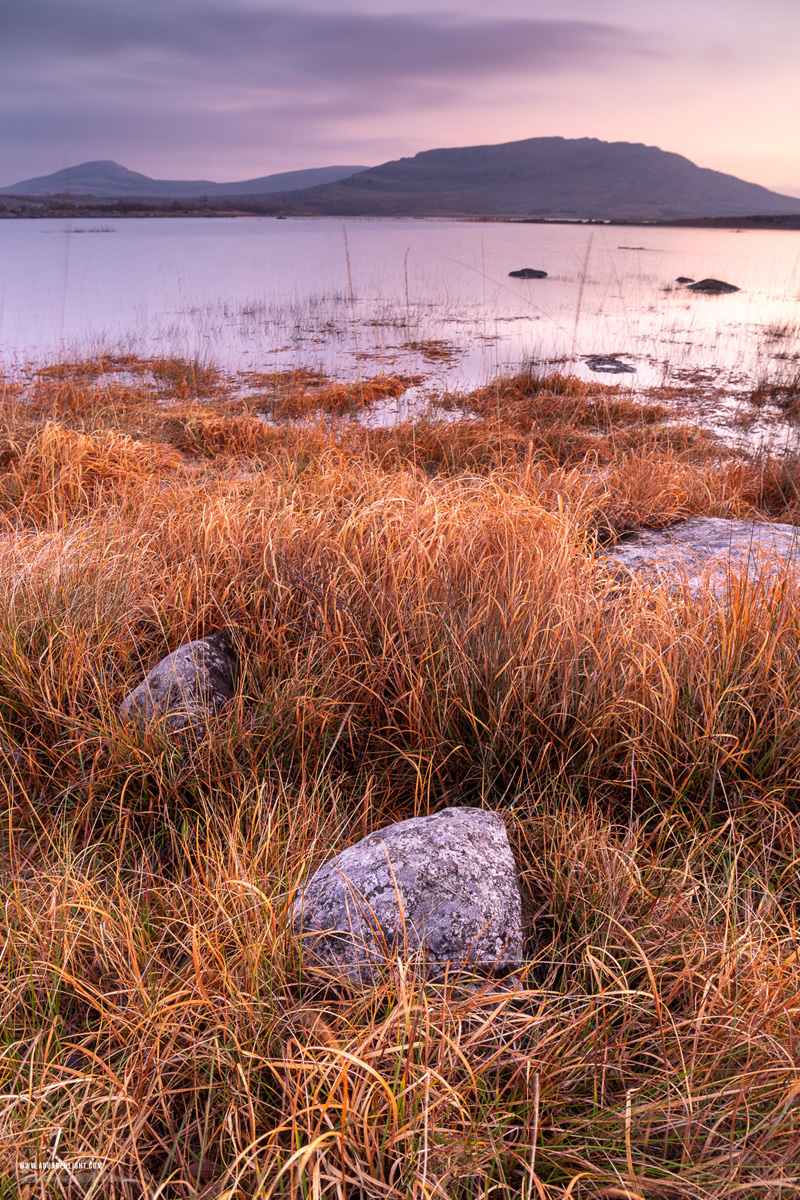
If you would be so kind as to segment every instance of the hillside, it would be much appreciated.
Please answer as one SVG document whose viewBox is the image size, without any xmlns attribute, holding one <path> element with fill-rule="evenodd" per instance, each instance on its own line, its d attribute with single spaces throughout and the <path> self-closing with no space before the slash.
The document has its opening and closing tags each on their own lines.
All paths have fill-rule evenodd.
<svg viewBox="0 0 800 1200">
<path fill-rule="evenodd" d="M 490 215 L 669 220 L 687 218 L 800 214 L 800 199 L 781 195 L 729 175 L 696 166 L 685 157 L 641 144 L 555 137 L 530 139 L 498 145 L 431 150 L 377 166 L 330 184 L 280 197 L 281 211 L 339 215 Z"/>
<path fill-rule="evenodd" d="M 729 175 L 697 166 L 684 156 L 640 144 L 554 137 L 492 145 L 431 150 L 374 167 L 334 166 L 272 175 L 236 182 L 155 180 L 107 160 L 90 162 L 0 189 L 0 197 L 40 198 L 91 197 L 99 201 L 212 202 L 223 209 L 278 214 L 358 216 L 495 216 L 576 219 L 646 220 L 657 221 L 752 218 L 800 218 L 800 198 L 782 195 Z"/>
<path fill-rule="evenodd" d="M 65 194 L 90 195 L 102 198 L 129 197 L 163 198 L 188 198 L 230 196 L 258 194 L 262 195 L 328 184 L 364 169 L 359 166 L 335 166 L 280 173 L 238 182 L 221 183 L 205 180 L 158 180 L 130 170 L 110 160 L 98 160 L 84 163 L 43 176 L 25 180 L 0 190 L 0 195 L 41 196 Z"/>
</svg>

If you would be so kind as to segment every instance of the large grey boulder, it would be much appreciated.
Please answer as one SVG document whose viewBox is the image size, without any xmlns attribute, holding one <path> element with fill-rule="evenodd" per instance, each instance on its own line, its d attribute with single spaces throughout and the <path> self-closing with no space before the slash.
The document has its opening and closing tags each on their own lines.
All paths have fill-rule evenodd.
<svg viewBox="0 0 800 1200">
<path fill-rule="evenodd" d="M 692 516 L 660 532 L 644 530 L 620 541 L 607 556 L 611 563 L 651 576 L 655 580 L 687 588 L 696 597 L 709 589 L 718 595 L 724 594 L 731 574 L 747 574 L 750 579 L 775 580 L 786 571 L 800 569 L 800 527 L 769 522 Z"/>
<path fill-rule="evenodd" d="M 448 808 L 432 816 L 409 819 L 378 830 L 335 856 L 311 877 L 296 900 L 292 912 L 293 927 L 302 937 L 305 962 L 328 968 L 357 982 L 372 982 L 391 959 L 401 957 L 430 979 L 441 977 L 445 970 L 500 976 L 514 972 L 522 963 L 521 899 L 516 869 L 503 820 L 491 812 L 469 808 Z"/>
<path fill-rule="evenodd" d="M 236 664 L 229 635 L 222 630 L 203 639 L 187 643 L 159 662 L 136 688 L 126 696 L 119 710 L 123 719 L 135 719 L 142 725 L 162 719 L 172 731 L 192 731 L 201 737 L 204 733 L 206 720 L 234 696 Z"/>
</svg>

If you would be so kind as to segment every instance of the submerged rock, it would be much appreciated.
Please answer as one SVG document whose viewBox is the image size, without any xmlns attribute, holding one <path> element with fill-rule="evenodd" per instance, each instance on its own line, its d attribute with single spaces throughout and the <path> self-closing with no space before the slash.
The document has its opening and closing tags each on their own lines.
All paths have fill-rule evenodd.
<svg viewBox="0 0 800 1200">
<path fill-rule="evenodd" d="M 734 293 L 740 291 L 738 287 L 722 281 L 710 278 L 706 278 L 697 282 L 689 283 L 687 289 L 698 293 L 715 295 L 720 294 Z"/>
<path fill-rule="evenodd" d="M 542 279 L 548 277 L 548 273 L 542 270 L 528 268 L 524 268 L 509 272 L 509 277 L 527 279 Z"/>
<path fill-rule="evenodd" d="M 125 699 L 120 708 L 120 716 L 124 719 L 133 718 L 142 724 L 162 719 L 172 731 L 192 730 L 202 737 L 205 727 L 205 721 L 233 697 L 236 677 L 236 664 L 229 635 L 222 630 L 205 638 L 185 644 L 157 664 L 144 679 Z"/>
<path fill-rule="evenodd" d="M 707 590 L 719 595 L 724 594 L 730 574 L 746 572 L 750 579 L 778 579 L 786 569 L 800 569 L 800 527 L 787 524 L 705 517 L 691 517 L 663 531 L 641 531 L 620 541 L 609 555 L 609 561 L 636 572 L 643 572 L 672 585 L 686 586 L 691 595 L 698 596 Z"/>
<path fill-rule="evenodd" d="M 374 832 L 327 862 L 309 879 L 295 903 L 292 915 L 294 929 L 302 935 L 305 962 L 330 968 L 357 982 L 373 982 L 387 963 L 398 956 L 410 960 L 427 977 L 441 976 L 445 969 L 503 976 L 519 968 L 522 961 L 521 899 L 516 870 L 503 821 L 491 812 L 469 808 L 448 808 L 432 816 L 409 819 Z"/>
<path fill-rule="evenodd" d="M 586 359 L 586 364 L 592 371 L 603 373 L 635 373 L 635 368 L 619 359 L 615 356 L 593 356 Z"/>
</svg>

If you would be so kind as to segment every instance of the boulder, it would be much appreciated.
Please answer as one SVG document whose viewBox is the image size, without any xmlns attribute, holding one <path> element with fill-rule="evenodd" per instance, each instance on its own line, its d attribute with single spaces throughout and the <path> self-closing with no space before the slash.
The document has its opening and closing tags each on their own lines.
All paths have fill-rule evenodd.
<svg viewBox="0 0 800 1200">
<path fill-rule="evenodd" d="M 704 294 L 714 295 L 732 293 L 740 291 L 738 287 L 722 281 L 711 278 L 707 278 L 687 285 L 687 290 Z"/>
<path fill-rule="evenodd" d="M 609 561 L 630 571 L 647 573 L 655 580 L 679 587 L 684 585 L 695 598 L 709 589 L 719 596 L 724 595 L 730 574 L 746 572 L 750 579 L 776 579 L 787 569 L 800 567 L 800 527 L 787 524 L 705 517 L 692 517 L 677 523 L 664 531 L 642 531 L 621 540 L 608 555 Z"/>
<path fill-rule="evenodd" d="M 501 976 L 513 973 L 522 963 L 521 899 L 516 869 L 503 820 L 489 811 L 452 807 L 431 816 L 410 819 L 382 828 L 346 849 L 314 872 L 295 902 L 291 918 L 295 932 L 302 936 L 305 963 L 325 968 L 358 983 L 374 982 L 388 963 L 399 956 L 427 978 L 439 978 L 446 972 Z"/>
<path fill-rule="evenodd" d="M 592 356 L 586 359 L 586 364 L 591 370 L 601 373 L 635 373 L 635 367 L 625 363 L 615 356 Z"/>
<path fill-rule="evenodd" d="M 675 281 L 680 284 L 691 284 L 695 282 L 692 277 L 678 276 Z"/>
<path fill-rule="evenodd" d="M 136 719 L 141 725 L 162 719 L 172 731 L 192 731 L 202 737 L 205 731 L 205 721 L 233 697 L 236 677 L 236 663 L 229 635 L 223 630 L 205 638 L 185 644 L 157 664 L 137 687 L 127 695 L 119 710 L 122 719 Z"/>
<path fill-rule="evenodd" d="M 542 270 L 527 268 L 509 271 L 509 277 L 525 279 L 543 279 L 548 277 L 548 273 Z"/>
</svg>

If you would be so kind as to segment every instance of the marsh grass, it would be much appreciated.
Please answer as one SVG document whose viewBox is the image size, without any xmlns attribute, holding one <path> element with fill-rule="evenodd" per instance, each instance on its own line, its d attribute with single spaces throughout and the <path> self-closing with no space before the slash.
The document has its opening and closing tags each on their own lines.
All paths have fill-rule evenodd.
<svg viewBox="0 0 800 1200">
<path fill-rule="evenodd" d="M 795 355 L 773 360 L 767 369 L 763 370 L 755 386 L 749 395 L 750 402 L 758 408 L 770 402 L 779 405 L 787 415 L 795 415 L 800 405 L 800 366 Z"/>
<path fill-rule="evenodd" d="M 0 405 L 0 777 L 4 794 L 0 1003 L 0 1172 L 14 1196 L 411 1198 L 565 1200 L 792 1196 L 800 1185 L 797 904 L 800 611 L 792 578 L 757 585 L 733 578 L 725 602 L 658 592 L 606 569 L 599 548 L 622 531 L 698 513 L 799 520 L 796 462 L 724 452 L 661 400 L 640 405 L 613 387 L 527 373 L 447 402 L 472 418 L 369 429 L 349 417 L 395 382 L 339 385 L 314 374 L 252 378 L 248 394 L 197 367 L 126 361 L 64 365 L 22 391 L 8 383 Z M 356 992 L 304 970 L 287 915 L 304 873 L 375 827 L 450 804 L 486 804 L 504 815 L 521 873 L 530 964 L 518 992 L 418 984 L 400 959 L 374 988 Z M 238 698 L 198 745 L 183 747 L 119 723 L 123 694 L 170 649 L 222 626 L 232 630 L 243 671 Z M 20 1164 L 45 1158 L 56 1140 L 62 1161 L 104 1160 L 100 1174 L 30 1173 Z M 302 422 L 259 421 L 266 394 L 296 406 Z"/>
<path fill-rule="evenodd" d="M 283 375 L 279 374 L 273 378 L 279 389 L 278 399 L 265 403 L 265 411 L 277 418 L 296 418 L 306 416 L 311 413 L 325 413 L 338 416 L 356 413 L 379 400 L 395 398 L 401 395 L 411 386 L 421 383 L 424 377 L 418 375 L 380 374 L 369 379 L 343 382 L 332 382 L 322 378 L 313 379 L 313 387 L 298 388 L 294 380 L 295 371 Z"/>
<path fill-rule="evenodd" d="M 421 340 L 409 340 L 401 344 L 399 348 L 418 353 L 425 362 L 430 363 L 442 362 L 450 363 L 456 360 L 461 352 L 457 346 L 443 339 L 430 338 Z"/>
</svg>

